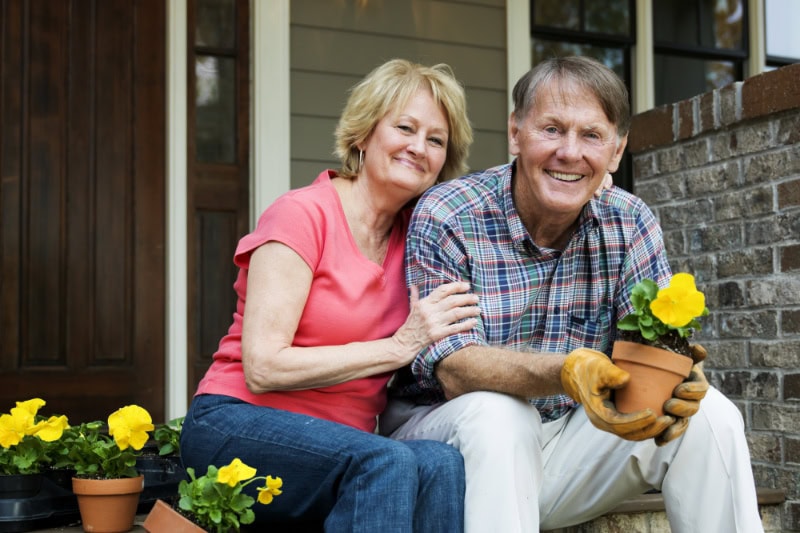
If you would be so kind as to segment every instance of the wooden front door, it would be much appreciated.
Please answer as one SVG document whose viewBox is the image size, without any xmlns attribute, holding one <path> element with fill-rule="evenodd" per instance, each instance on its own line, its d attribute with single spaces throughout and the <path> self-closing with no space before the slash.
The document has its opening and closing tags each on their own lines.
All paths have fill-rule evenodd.
<svg viewBox="0 0 800 533">
<path fill-rule="evenodd" d="M 66 414 L 72 423 L 105 418 L 113 409 L 135 402 L 149 410 L 156 421 L 164 419 L 165 295 L 165 6 L 162 0 L 3 0 L 0 4 L 0 302 L 0 412 L 6 412 L 17 401 L 40 396 L 48 403 L 42 412 Z"/>
</svg>

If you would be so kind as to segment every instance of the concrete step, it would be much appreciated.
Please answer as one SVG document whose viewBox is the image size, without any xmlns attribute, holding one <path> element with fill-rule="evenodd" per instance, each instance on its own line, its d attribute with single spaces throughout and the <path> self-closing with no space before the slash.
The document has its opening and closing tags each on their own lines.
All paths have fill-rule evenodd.
<svg viewBox="0 0 800 533">
<path fill-rule="evenodd" d="M 665 512 L 663 498 L 660 493 L 646 494 L 627 500 L 610 512 L 589 522 L 569 527 L 546 531 L 541 533 L 616 533 L 620 532 L 651 533 L 670 533 L 671 531 Z M 759 506 L 765 533 L 782 533 L 782 504 L 785 500 L 785 491 L 781 489 L 774 489 L 758 488 L 757 493 Z"/>
</svg>

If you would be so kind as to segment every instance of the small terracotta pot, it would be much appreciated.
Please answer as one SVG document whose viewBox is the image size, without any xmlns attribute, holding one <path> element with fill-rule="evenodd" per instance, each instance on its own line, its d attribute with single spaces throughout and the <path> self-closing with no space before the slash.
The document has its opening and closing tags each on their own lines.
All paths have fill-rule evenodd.
<svg viewBox="0 0 800 533">
<path fill-rule="evenodd" d="M 182 515 L 162 500 L 158 499 L 155 503 L 152 509 L 144 521 L 143 526 L 146 531 L 152 533 L 160 533 L 164 532 L 173 533 L 205 533 L 204 529 Z"/>
<path fill-rule="evenodd" d="M 143 489 L 143 475 L 134 478 L 94 479 L 72 478 L 73 491 L 77 497 L 83 531 L 97 533 L 123 533 L 132 529 L 135 517 L 140 494 Z"/>
<path fill-rule="evenodd" d="M 631 379 L 625 387 L 616 390 L 614 394 L 616 407 L 621 413 L 632 413 L 649 407 L 659 416 L 664 415 L 663 404 L 672 397 L 673 389 L 688 376 L 693 365 L 693 358 L 656 347 L 624 341 L 615 341 L 612 354 L 612 361 L 619 367 L 630 373 Z"/>
</svg>

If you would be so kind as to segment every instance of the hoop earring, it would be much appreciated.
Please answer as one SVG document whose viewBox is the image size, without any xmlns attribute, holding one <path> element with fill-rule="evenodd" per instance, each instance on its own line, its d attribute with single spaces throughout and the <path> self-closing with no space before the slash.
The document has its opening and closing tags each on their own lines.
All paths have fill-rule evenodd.
<svg viewBox="0 0 800 533">
<path fill-rule="evenodd" d="M 361 169 L 363 164 L 363 150 L 359 150 L 359 156 L 358 171 L 360 172 Z"/>
</svg>

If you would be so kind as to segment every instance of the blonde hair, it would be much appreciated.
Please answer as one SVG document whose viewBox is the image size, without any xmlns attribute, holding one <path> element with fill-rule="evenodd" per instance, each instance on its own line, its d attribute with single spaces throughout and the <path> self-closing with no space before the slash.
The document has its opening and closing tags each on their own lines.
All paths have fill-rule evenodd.
<svg viewBox="0 0 800 533">
<path fill-rule="evenodd" d="M 442 107 L 447 118 L 449 130 L 445 162 L 436 182 L 448 180 L 463 175 L 467 171 L 466 161 L 473 138 L 471 125 L 466 114 L 466 99 L 464 90 L 447 64 L 439 64 L 429 67 L 399 59 L 393 59 L 376 68 L 351 89 L 349 97 L 335 132 L 335 153 L 342 163 L 340 176 L 350 178 L 355 177 L 359 170 L 359 150 L 357 146 L 368 138 L 379 121 L 389 113 L 403 108 L 413 95 L 423 88 L 429 90 L 437 104 Z"/>
</svg>

